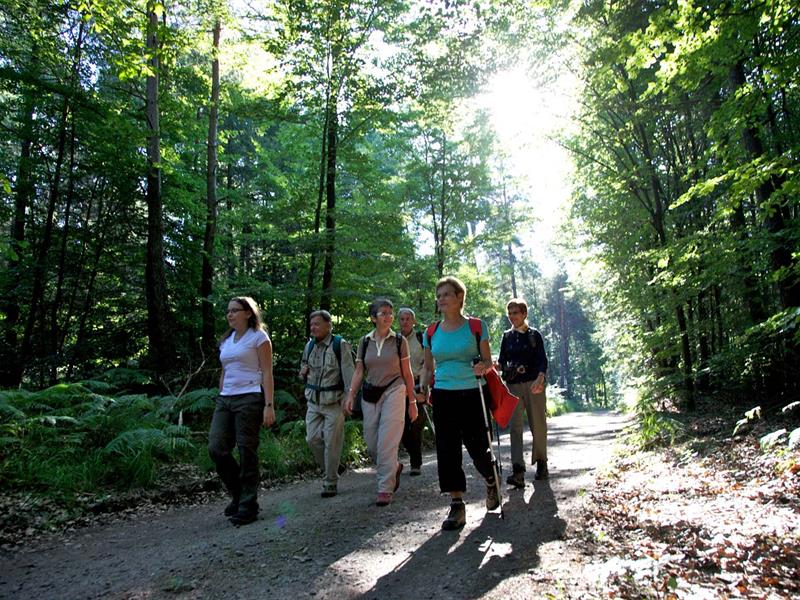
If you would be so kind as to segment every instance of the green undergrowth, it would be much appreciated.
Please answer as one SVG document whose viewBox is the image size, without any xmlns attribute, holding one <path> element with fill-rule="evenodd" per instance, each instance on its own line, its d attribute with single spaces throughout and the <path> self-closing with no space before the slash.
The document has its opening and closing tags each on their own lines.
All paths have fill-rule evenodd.
<svg viewBox="0 0 800 600">
<path fill-rule="evenodd" d="M 207 452 L 207 436 L 216 396 L 215 389 L 194 390 L 180 397 L 122 393 L 109 381 L 93 380 L 69 384 L 61 384 L 36 392 L 17 390 L 0 391 L 0 488 L 9 492 L 24 492 L 56 499 L 65 506 L 74 505 L 75 498 L 153 489 L 171 479 L 170 472 L 193 472 L 204 478 L 214 471 Z M 316 468 L 305 440 L 305 423 L 301 420 L 281 420 L 297 413 L 296 400 L 287 392 L 277 392 L 278 425 L 262 432 L 260 451 L 263 479 L 272 480 L 296 475 Z M 362 464 L 366 455 L 359 422 L 348 422 L 343 460 L 353 464 Z"/>
</svg>

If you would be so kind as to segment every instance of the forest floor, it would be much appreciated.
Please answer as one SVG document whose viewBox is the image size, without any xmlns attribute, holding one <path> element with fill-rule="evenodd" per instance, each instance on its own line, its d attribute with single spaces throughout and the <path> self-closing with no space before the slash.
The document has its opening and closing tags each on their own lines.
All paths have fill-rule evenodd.
<svg viewBox="0 0 800 600">
<path fill-rule="evenodd" d="M 102 516 L 102 523 L 53 535 L 33 536 L 0 550 L 0 598 L 260 598 L 264 597 L 363 598 L 468 598 L 731 597 L 786 598 L 798 596 L 797 577 L 800 553 L 797 455 L 763 454 L 750 436 L 735 444 L 714 438 L 703 447 L 673 446 L 670 450 L 638 454 L 622 453 L 614 438 L 631 419 L 614 413 L 572 413 L 549 420 L 550 480 L 527 483 L 524 490 L 504 489 L 503 517 L 483 508 L 484 487 L 468 465 L 467 526 L 459 532 L 442 532 L 439 527 L 447 511 L 447 500 L 438 494 L 434 454 L 427 453 L 421 477 L 404 476 L 394 503 L 385 509 L 374 506 L 375 475 L 372 469 L 349 470 L 342 478 L 338 497 L 322 500 L 319 480 L 299 480 L 261 491 L 261 519 L 248 526 L 233 528 L 221 514 L 225 503 L 218 493 L 199 493 L 193 505 L 150 504 Z M 508 472 L 508 437 L 502 436 L 503 460 Z"/>
</svg>

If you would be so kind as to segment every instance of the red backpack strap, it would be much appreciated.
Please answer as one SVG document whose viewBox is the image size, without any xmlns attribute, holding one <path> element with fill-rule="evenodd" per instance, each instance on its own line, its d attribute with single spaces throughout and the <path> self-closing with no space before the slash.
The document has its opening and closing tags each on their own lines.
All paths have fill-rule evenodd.
<svg viewBox="0 0 800 600">
<path fill-rule="evenodd" d="M 478 350 L 478 355 L 480 355 L 480 345 L 482 333 L 482 322 L 480 319 L 472 317 L 468 317 L 469 327 L 471 331 L 475 337 Z"/>
<path fill-rule="evenodd" d="M 436 321 L 428 326 L 426 330 L 426 334 L 428 339 L 429 347 L 430 348 L 432 344 L 432 339 L 433 335 L 436 331 L 440 325 L 440 321 Z"/>
</svg>

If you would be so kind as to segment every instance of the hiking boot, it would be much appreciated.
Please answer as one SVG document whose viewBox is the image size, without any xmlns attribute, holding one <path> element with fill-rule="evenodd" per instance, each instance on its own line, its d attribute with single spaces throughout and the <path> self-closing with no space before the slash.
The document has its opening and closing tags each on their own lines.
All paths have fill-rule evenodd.
<svg viewBox="0 0 800 600">
<path fill-rule="evenodd" d="M 340 463 L 337 469 L 337 473 L 339 476 L 343 475 L 346 471 L 347 469 L 347 465 L 343 463 Z"/>
<path fill-rule="evenodd" d="M 329 498 L 333 497 L 337 495 L 337 486 L 325 486 L 321 494 L 321 498 Z"/>
<path fill-rule="evenodd" d="M 414 467 L 412 466 L 409 472 L 409 475 L 413 477 L 413 476 L 417 476 L 421 475 L 421 468 L 419 467 Z"/>
<path fill-rule="evenodd" d="M 490 484 L 487 480 L 486 489 L 486 499 L 485 503 L 487 510 L 494 510 L 500 506 L 500 501 L 498 489 L 496 484 L 493 480 Z"/>
<path fill-rule="evenodd" d="M 463 501 L 459 500 L 451 502 L 449 514 L 442 524 L 442 530 L 450 531 L 459 529 L 464 526 L 466 521 L 465 514 L 465 506 Z"/>
<path fill-rule="evenodd" d="M 376 502 L 376 506 L 382 507 L 387 506 L 391 503 L 392 499 L 392 494 L 388 492 L 381 492 L 377 494 Z"/>
<path fill-rule="evenodd" d="M 249 508 L 249 509 L 240 507 L 236 514 L 230 517 L 231 523 L 237 526 L 248 524 L 257 521 L 258 508 Z"/>
<path fill-rule="evenodd" d="M 506 479 L 506 483 L 514 487 L 520 489 L 525 487 L 524 471 L 516 471 Z"/>
<path fill-rule="evenodd" d="M 224 514 L 226 517 L 230 517 L 234 515 L 238 512 L 239 506 L 239 499 L 232 499 L 228 505 L 224 508 Z"/>
<path fill-rule="evenodd" d="M 402 472 L 404 467 L 402 463 L 398 463 L 397 469 L 396 472 L 396 480 L 394 488 L 393 492 L 394 491 L 395 493 L 398 489 L 400 485 L 400 476 Z"/>
<path fill-rule="evenodd" d="M 536 460 L 536 469 L 535 480 L 545 480 L 549 478 L 549 473 L 546 460 Z"/>
</svg>

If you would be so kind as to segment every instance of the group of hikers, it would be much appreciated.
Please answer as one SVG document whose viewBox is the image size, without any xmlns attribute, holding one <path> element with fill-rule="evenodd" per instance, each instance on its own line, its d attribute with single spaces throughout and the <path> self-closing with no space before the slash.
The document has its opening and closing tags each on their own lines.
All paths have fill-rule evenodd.
<svg viewBox="0 0 800 600">
<path fill-rule="evenodd" d="M 422 433 L 426 419 L 430 420 L 435 436 L 438 478 L 441 492 L 450 496 L 450 509 L 441 529 L 458 530 L 467 522 L 463 497 L 467 484 L 462 462 L 462 444 L 467 450 L 475 467 L 486 482 L 486 510 L 494 510 L 500 506 L 499 487 L 488 425 L 484 374 L 494 368 L 486 323 L 464 315 L 467 288 L 457 277 L 445 276 L 436 283 L 436 302 L 442 318 L 422 332 L 416 330 L 416 316 L 411 308 L 398 309 L 399 332 L 393 331 L 394 307 L 390 299 L 378 298 L 369 305 L 369 316 L 375 328 L 360 339 L 355 354 L 349 342 L 334 334 L 331 314 L 323 309 L 310 313 L 310 339 L 304 349 L 298 375 L 305 385 L 306 412 L 306 438 L 315 460 L 324 473 L 321 496 L 327 498 L 337 495 L 339 479 L 345 468 L 341 463 L 346 415 L 351 415 L 360 401 L 364 439 L 377 472 L 377 506 L 388 506 L 399 486 L 404 467 L 397 457 L 401 442 L 410 456 L 410 477 L 420 475 L 422 466 Z M 248 297 L 231 298 L 227 310 L 228 329 L 220 340 L 221 373 L 218 396 L 209 434 L 209 453 L 231 500 L 224 512 L 236 526 L 256 521 L 258 511 L 257 492 L 259 480 L 258 447 L 260 426 L 270 427 L 275 421 L 274 383 L 272 371 L 272 346 L 255 301 Z M 506 311 L 512 327 L 503 333 L 497 364 L 509 389 L 519 400 L 510 420 L 512 471 L 506 483 L 524 489 L 523 413 L 527 418 L 533 437 L 531 464 L 536 466 L 535 479 L 547 479 L 546 373 L 547 361 L 541 334 L 527 323 L 528 304 L 517 298 L 508 301 Z M 239 464 L 233 456 L 234 446 L 239 448 Z"/>
</svg>

